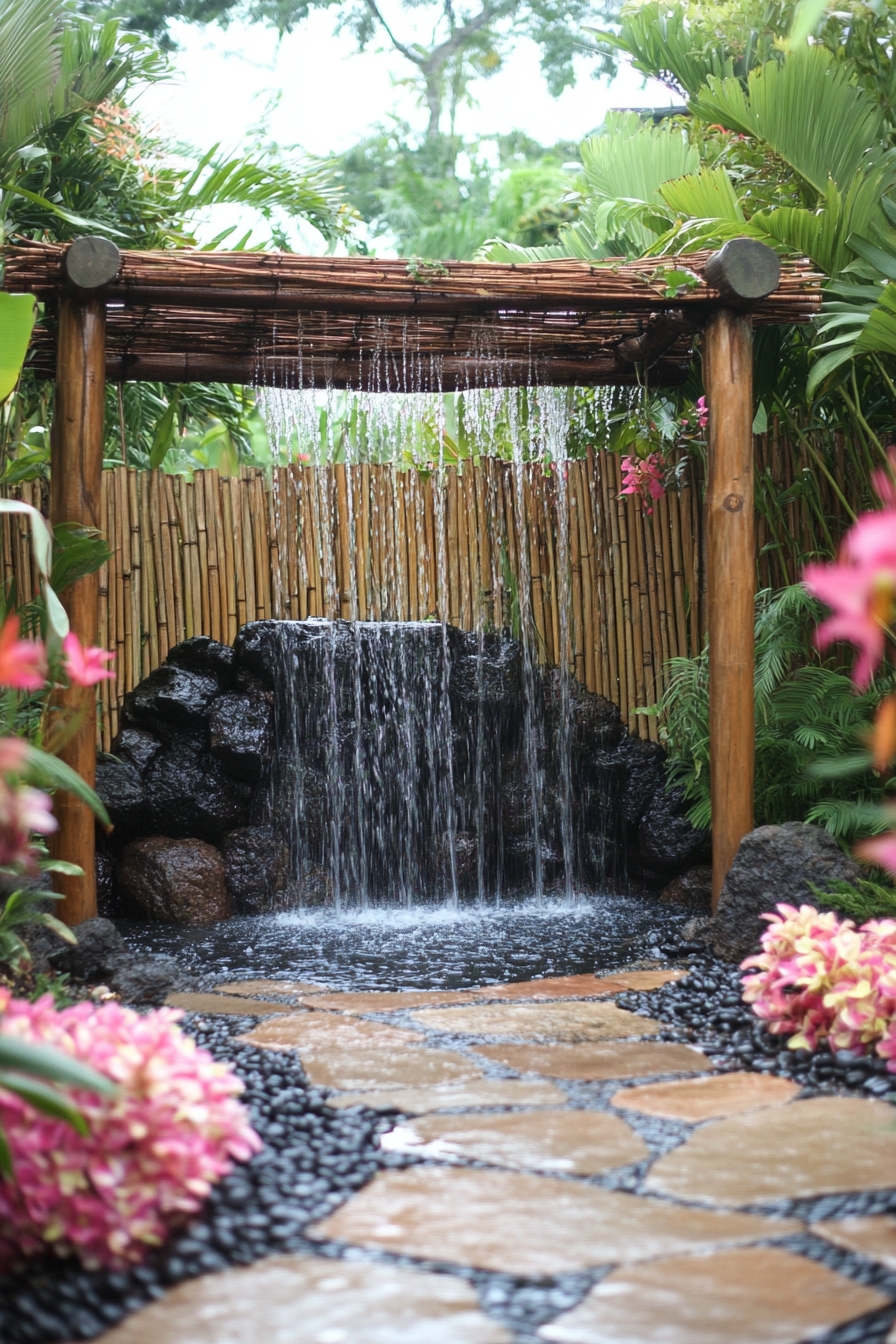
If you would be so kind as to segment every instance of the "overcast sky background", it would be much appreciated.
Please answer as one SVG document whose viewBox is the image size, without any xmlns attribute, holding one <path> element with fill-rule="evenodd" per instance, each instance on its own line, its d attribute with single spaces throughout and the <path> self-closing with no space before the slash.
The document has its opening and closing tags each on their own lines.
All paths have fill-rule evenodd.
<svg viewBox="0 0 896 1344">
<path fill-rule="evenodd" d="M 204 149 L 220 141 L 224 150 L 236 152 L 245 142 L 247 130 L 263 120 L 268 135 L 283 146 L 298 145 L 314 156 L 343 152 L 393 112 L 422 130 L 425 120 L 411 90 L 396 84 L 411 68 L 392 52 L 372 50 L 358 55 L 351 34 L 333 35 L 334 13 L 316 11 L 293 33 L 279 39 L 274 31 L 261 25 L 233 24 L 226 28 L 175 23 L 171 30 L 179 48 L 173 59 L 176 75 L 168 84 L 152 86 L 141 95 L 138 106 L 147 122 L 170 135 Z M 457 132 L 467 137 L 522 130 L 544 144 L 580 138 L 600 125 L 608 108 L 623 105 L 665 105 L 674 101 L 665 88 L 625 67 L 612 83 L 593 79 L 587 58 L 580 61 L 577 84 L 555 100 L 548 92 L 539 70 L 538 51 L 534 44 L 524 40 L 496 76 L 475 85 L 476 106 L 459 110 Z M 223 211 L 201 229 L 204 236 L 230 219 Z M 406 12 L 399 28 L 402 37 L 414 36 Z"/>
</svg>

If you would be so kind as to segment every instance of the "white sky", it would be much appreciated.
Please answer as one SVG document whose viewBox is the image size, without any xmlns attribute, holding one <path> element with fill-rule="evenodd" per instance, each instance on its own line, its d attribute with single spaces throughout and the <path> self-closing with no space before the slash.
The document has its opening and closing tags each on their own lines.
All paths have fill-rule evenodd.
<svg viewBox="0 0 896 1344">
<path fill-rule="evenodd" d="M 248 128 L 264 120 L 267 134 L 284 146 L 296 145 L 317 156 L 344 151 L 393 111 L 421 129 L 425 120 L 411 90 L 396 84 L 409 70 L 400 57 L 384 50 L 356 54 L 351 34 L 333 35 L 334 13 L 315 11 L 299 30 L 278 41 L 275 31 L 259 25 L 232 24 L 226 29 L 176 23 L 171 30 L 180 48 L 173 59 L 178 73 L 170 83 L 151 87 L 142 94 L 137 107 L 149 123 L 204 150 L 220 140 L 223 150 L 238 151 Z M 457 129 L 464 136 L 496 134 L 519 128 L 546 145 L 561 139 L 578 139 L 600 126 L 607 108 L 623 105 L 664 105 L 674 101 L 666 89 L 625 68 L 611 85 L 592 79 L 587 59 L 580 63 L 578 84 L 557 99 L 551 97 L 540 74 L 537 48 L 529 41 L 521 42 L 505 65 L 492 79 L 479 81 L 474 90 L 478 105 L 459 112 Z M 231 220 L 224 211 L 200 231 L 204 237 Z"/>
</svg>

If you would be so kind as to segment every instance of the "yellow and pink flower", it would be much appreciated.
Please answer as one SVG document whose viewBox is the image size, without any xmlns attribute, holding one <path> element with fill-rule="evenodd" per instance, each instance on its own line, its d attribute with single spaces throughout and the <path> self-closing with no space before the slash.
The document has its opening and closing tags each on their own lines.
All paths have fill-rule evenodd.
<svg viewBox="0 0 896 1344">
<path fill-rule="evenodd" d="M 742 969 L 754 972 L 744 977 L 744 999 L 773 1034 L 787 1034 L 790 1049 L 814 1049 L 825 1039 L 833 1050 L 846 1049 L 863 1056 L 876 1048 L 878 1054 L 889 1060 L 887 1069 L 896 1070 L 896 920 L 869 921 L 856 929 L 854 922 L 804 904 L 799 909 L 782 903 L 776 907 L 777 913 L 762 916 L 770 924 L 762 936 L 762 952 L 743 961 Z"/>
</svg>

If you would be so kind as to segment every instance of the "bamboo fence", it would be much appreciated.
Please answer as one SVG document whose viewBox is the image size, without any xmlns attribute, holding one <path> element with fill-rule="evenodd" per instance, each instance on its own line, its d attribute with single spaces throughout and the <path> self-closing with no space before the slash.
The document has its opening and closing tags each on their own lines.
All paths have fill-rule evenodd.
<svg viewBox="0 0 896 1344">
<path fill-rule="evenodd" d="M 698 477 L 655 503 L 653 515 L 644 515 L 636 501 L 621 496 L 618 457 L 596 452 L 545 471 L 539 463 L 516 466 L 492 458 L 446 470 L 441 477 L 379 464 L 279 467 L 228 478 L 211 469 L 190 478 L 118 468 L 103 473 L 102 517 L 113 556 L 100 573 L 99 643 L 116 652 L 116 680 L 100 686 L 100 740 L 107 751 L 117 730 L 123 697 L 185 637 L 202 634 L 231 643 L 242 625 L 253 620 L 334 617 L 379 621 L 440 619 L 463 628 L 528 629 L 540 662 L 567 665 L 588 688 L 616 702 L 633 731 L 655 739 L 656 720 L 632 711 L 657 699 L 666 660 L 699 651 L 705 631 L 701 483 Z M 804 496 L 786 503 L 774 519 L 758 515 L 758 576 L 761 587 L 792 581 L 813 526 Z M 6 514 L 2 530 L 4 576 L 15 578 L 17 601 L 28 601 L 37 589 L 26 520 Z M 786 493 L 802 469 L 800 453 L 774 435 L 757 439 L 759 467 L 779 495 Z M 41 481 L 14 489 L 27 502 L 43 507 Z M 823 502 L 833 518 L 841 504 L 833 495 Z"/>
</svg>

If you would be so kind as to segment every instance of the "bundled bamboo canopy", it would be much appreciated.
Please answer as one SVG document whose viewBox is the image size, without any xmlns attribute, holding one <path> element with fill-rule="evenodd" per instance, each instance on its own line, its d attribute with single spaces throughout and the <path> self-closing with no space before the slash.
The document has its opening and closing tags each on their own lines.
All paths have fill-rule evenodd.
<svg viewBox="0 0 896 1344">
<path fill-rule="evenodd" d="M 117 275 L 102 289 L 106 307 L 106 376 L 112 380 L 217 381 L 284 386 L 326 386 L 409 391 L 520 384 L 567 385 L 626 384 L 646 375 L 658 386 L 679 383 L 687 376 L 694 336 L 725 296 L 707 280 L 708 252 L 630 262 L 557 261 L 516 265 L 468 262 L 431 263 L 351 257 L 308 258 L 284 253 L 122 252 Z M 52 377 L 56 367 L 54 310 L 59 295 L 71 290 L 64 263 L 66 247 L 23 241 L 6 252 L 5 289 L 36 294 L 47 306 L 47 317 L 36 333 L 31 360 L 35 372 Z M 783 261 L 777 288 L 754 307 L 755 324 L 807 322 L 820 306 L 819 279 L 807 261 Z"/>
</svg>

